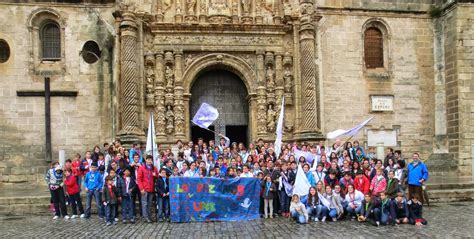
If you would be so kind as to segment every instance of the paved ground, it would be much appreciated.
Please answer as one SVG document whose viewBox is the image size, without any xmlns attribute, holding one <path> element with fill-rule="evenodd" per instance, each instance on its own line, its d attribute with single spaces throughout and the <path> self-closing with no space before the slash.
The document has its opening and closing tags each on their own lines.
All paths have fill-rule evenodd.
<svg viewBox="0 0 474 239">
<path fill-rule="evenodd" d="M 431 238 L 436 237 L 440 238 L 453 237 L 474 237 L 474 202 L 461 202 L 463 203 L 438 204 L 426 207 L 425 214 L 430 224 L 420 229 L 410 225 L 376 227 L 356 222 L 344 221 L 320 223 L 311 223 L 307 225 L 299 225 L 285 218 L 266 219 L 244 222 L 189 223 L 159 223 L 147 224 L 140 221 L 133 225 L 126 225 L 120 224 L 107 227 L 95 217 L 89 220 L 77 219 L 66 221 L 62 220 L 54 221 L 49 216 L 15 217 L 0 217 L 0 238 L 26 238 L 81 237 L 108 238 L 112 237 L 121 238 L 208 238 L 325 238 L 335 237 L 339 238 L 344 237 L 357 238 L 375 237 L 379 238 L 386 237 L 404 237 Z"/>
</svg>

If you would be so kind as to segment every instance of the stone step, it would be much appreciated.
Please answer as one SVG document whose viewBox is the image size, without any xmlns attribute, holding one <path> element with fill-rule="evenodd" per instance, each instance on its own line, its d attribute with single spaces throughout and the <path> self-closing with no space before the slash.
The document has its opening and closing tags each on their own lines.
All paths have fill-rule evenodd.
<svg viewBox="0 0 474 239">
<path fill-rule="evenodd" d="M 430 203 L 433 202 L 449 202 L 466 201 L 470 201 L 474 200 L 474 188 L 465 188 L 463 189 L 445 189 L 427 190 L 428 194 Z"/>
<path fill-rule="evenodd" d="M 443 189 L 448 190 L 453 189 L 451 190 L 458 189 L 470 189 L 468 188 L 474 189 L 474 181 L 472 181 L 470 182 L 449 183 L 441 183 L 431 184 L 427 184 L 427 189 L 432 190 L 438 190 Z"/>
</svg>

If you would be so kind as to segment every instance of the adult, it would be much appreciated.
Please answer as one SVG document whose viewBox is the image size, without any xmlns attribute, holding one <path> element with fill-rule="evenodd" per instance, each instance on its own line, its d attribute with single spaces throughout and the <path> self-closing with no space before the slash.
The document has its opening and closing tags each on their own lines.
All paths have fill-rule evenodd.
<svg viewBox="0 0 474 239">
<path fill-rule="evenodd" d="M 421 203 L 423 203 L 422 188 L 423 183 L 428 180 L 428 170 L 426 166 L 423 162 L 420 161 L 419 153 L 415 152 L 412 157 L 413 161 L 408 165 L 408 169 L 407 174 L 408 181 L 409 199 L 412 199 L 414 195 L 417 195 Z"/>
<path fill-rule="evenodd" d="M 138 154 L 139 156 L 139 162 L 142 163 L 143 163 L 143 159 L 141 150 L 140 149 L 140 144 L 138 143 L 134 143 L 132 147 L 129 151 L 129 156 L 133 158 L 135 154 Z"/>
</svg>

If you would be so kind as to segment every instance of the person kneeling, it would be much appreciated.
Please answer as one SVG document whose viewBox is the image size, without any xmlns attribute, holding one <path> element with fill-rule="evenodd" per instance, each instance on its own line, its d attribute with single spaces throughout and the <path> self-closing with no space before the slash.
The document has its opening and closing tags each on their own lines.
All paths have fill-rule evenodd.
<svg viewBox="0 0 474 239">
<path fill-rule="evenodd" d="M 371 221 L 375 221 L 375 226 L 379 226 L 380 224 L 380 206 L 377 199 L 376 198 L 372 199 L 370 194 L 368 193 L 363 197 L 365 197 L 362 203 L 361 215 L 358 217 L 358 221 L 361 222 Z"/>
<path fill-rule="evenodd" d="M 307 223 L 308 219 L 308 214 L 306 210 L 306 208 L 304 204 L 300 202 L 300 200 L 299 196 L 295 194 L 292 197 L 290 208 L 291 217 L 297 221 L 299 223 L 303 224 Z"/>
<path fill-rule="evenodd" d="M 422 226 L 427 224 L 427 222 L 422 216 L 422 204 L 419 199 L 419 196 L 416 194 L 414 194 L 411 200 L 407 202 L 410 217 L 409 218 L 410 225 L 411 224 L 418 226 Z"/>
<path fill-rule="evenodd" d="M 408 217 L 409 217 L 409 213 L 407 203 L 402 192 L 398 192 L 396 197 L 395 198 L 392 202 L 392 210 L 395 216 L 395 220 L 397 224 L 404 223 L 402 224 L 406 224 L 409 222 Z"/>
</svg>

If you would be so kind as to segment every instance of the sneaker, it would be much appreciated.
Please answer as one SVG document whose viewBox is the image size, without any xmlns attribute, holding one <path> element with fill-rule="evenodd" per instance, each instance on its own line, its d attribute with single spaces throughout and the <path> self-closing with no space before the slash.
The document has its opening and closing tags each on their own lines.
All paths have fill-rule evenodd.
<svg viewBox="0 0 474 239">
<path fill-rule="evenodd" d="M 318 217 L 315 217 L 314 220 L 314 222 L 319 222 L 319 221 Z"/>
<path fill-rule="evenodd" d="M 113 225 L 112 224 L 111 222 L 107 222 L 106 225 L 107 226 Z"/>
<path fill-rule="evenodd" d="M 79 217 L 77 215 L 73 215 L 69 218 L 73 219 Z"/>
<path fill-rule="evenodd" d="M 333 223 L 334 222 L 337 221 L 337 218 L 332 218 Z"/>
<path fill-rule="evenodd" d="M 265 215 L 264 218 L 267 219 L 268 217 L 268 215 Z"/>
<path fill-rule="evenodd" d="M 56 220 L 60 217 L 56 215 L 55 215 L 53 218 L 53 220 Z"/>
<path fill-rule="evenodd" d="M 324 222 L 325 222 L 326 218 L 326 216 L 324 216 L 321 221 Z"/>
<path fill-rule="evenodd" d="M 124 224 L 127 224 L 127 220 L 122 220 L 123 225 Z"/>
<path fill-rule="evenodd" d="M 352 218 L 351 216 L 351 221 L 355 221 L 356 218 L 353 216 Z"/>
<path fill-rule="evenodd" d="M 104 220 L 105 218 L 104 217 L 100 217 L 99 215 L 99 220 Z"/>
<path fill-rule="evenodd" d="M 134 218 L 133 220 L 132 218 L 130 221 L 131 224 L 134 224 L 135 222 Z"/>
<path fill-rule="evenodd" d="M 81 214 L 80 217 L 81 218 L 85 218 L 86 217 L 85 214 Z"/>
<path fill-rule="evenodd" d="M 113 225 L 116 225 L 118 222 L 117 221 L 113 221 Z"/>
<path fill-rule="evenodd" d="M 273 215 L 270 215 L 270 218 L 273 218 Z"/>
<path fill-rule="evenodd" d="M 376 221 L 376 226 L 379 227 L 380 226 L 380 222 L 378 221 Z"/>
<path fill-rule="evenodd" d="M 67 220 L 71 218 L 67 215 L 65 216 L 64 217 L 65 220 Z"/>
<path fill-rule="evenodd" d="M 147 223 L 152 223 L 152 222 L 148 217 L 146 220 Z"/>
<path fill-rule="evenodd" d="M 114 221 L 117 222 L 120 220 L 118 218 L 114 218 Z"/>
</svg>

